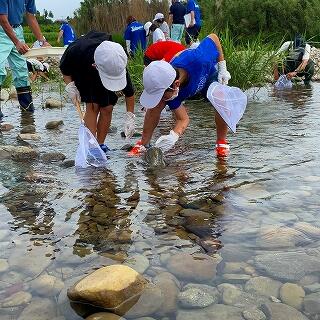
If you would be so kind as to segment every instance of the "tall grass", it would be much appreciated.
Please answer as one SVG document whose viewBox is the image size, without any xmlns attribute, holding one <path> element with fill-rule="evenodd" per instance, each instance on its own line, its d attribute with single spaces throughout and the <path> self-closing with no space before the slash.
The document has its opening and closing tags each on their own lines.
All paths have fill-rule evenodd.
<svg viewBox="0 0 320 320">
<path fill-rule="evenodd" d="M 141 93 L 143 91 L 143 87 L 142 78 L 144 68 L 143 57 L 143 51 L 144 50 L 141 49 L 137 50 L 134 57 L 129 59 L 128 64 L 128 70 L 132 81 L 137 93 Z"/>
</svg>

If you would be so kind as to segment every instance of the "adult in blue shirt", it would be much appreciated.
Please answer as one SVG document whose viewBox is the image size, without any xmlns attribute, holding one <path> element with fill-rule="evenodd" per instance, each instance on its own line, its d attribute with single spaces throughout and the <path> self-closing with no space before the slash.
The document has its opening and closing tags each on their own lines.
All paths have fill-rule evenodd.
<svg viewBox="0 0 320 320">
<path fill-rule="evenodd" d="M 124 38 L 126 41 L 126 47 L 128 55 L 129 55 L 133 56 L 139 47 L 141 47 L 143 51 L 146 49 L 146 35 L 147 37 L 144 27 L 144 25 L 138 22 L 133 16 L 129 16 L 127 19 L 127 27 L 124 33 Z"/>
<path fill-rule="evenodd" d="M 36 11 L 35 0 L 0 0 L 0 88 L 6 76 L 5 64 L 7 59 L 8 60 L 13 76 L 13 81 L 17 91 L 19 103 L 22 111 L 33 112 L 34 110 L 26 60 L 22 55 L 27 52 L 29 48 L 24 39 L 22 24 L 24 15 L 25 15 L 26 21 L 36 38 L 40 46 L 50 46 L 42 34 L 38 23 L 35 16 Z M 0 119 L 2 119 L 3 115 L 0 108 Z"/>
<path fill-rule="evenodd" d="M 187 14 L 191 13 L 191 23 L 187 26 L 186 30 L 185 39 L 187 45 L 191 45 L 191 42 L 196 42 L 201 29 L 201 13 L 200 8 L 196 0 L 188 0 L 187 5 Z"/>
<path fill-rule="evenodd" d="M 171 31 L 171 39 L 175 41 L 181 42 L 185 26 L 184 16 L 186 13 L 186 9 L 185 5 L 180 2 L 180 0 L 172 0 L 172 5 L 170 6 L 169 13 L 169 23 Z"/>
<path fill-rule="evenodd" d="M 140 99 L 140 103 L 147 111 L 144 119 L 144 123 L 142 139 L 133 149 L 142 152 L 149 144 L 154 131 L 159 121 L 161 112 L 167 104 L 175 115 L 176 123 L 169 135 L 161 136 L 156 142 L 156 147 L 160 147 L 165 151 L 173 147 L 176 142 L 186 129 L 189 123 L 189 118 L 185 107 L 183 103 L 184 100 L 199 93 L 206 97 L 207 89 L 214 80 L 217 64 L 218 74 L 218 81 L 226 85 L 231 77 L 227 70 L 222 49 L 219 38 L 214 34 L 209 34 L 199 45 L 196 49 L 188 49 L 183 51 L 169 63 L 162 61 L 156 61 L 152 62 L 144 69 L 143 78 L 144 90 Z M 229 147 L 227 140 L 227 135 L 228 127 L 220 115 L 215 111 L 216 132 L 217 130 L 216 152 L 218 156 L 224 156 L 228 155 Z"/>
<path fill-rule="evenodd" d="M 74 30 L 70 24 L 66 21 L 62 21 L 62 22 L 58 36 L 57 42 L 60 42 L 61 38 L 63 38 L 63 45 L 66 46 L 67 46 L 76 40 L 76 38 Z"/>
</svg>

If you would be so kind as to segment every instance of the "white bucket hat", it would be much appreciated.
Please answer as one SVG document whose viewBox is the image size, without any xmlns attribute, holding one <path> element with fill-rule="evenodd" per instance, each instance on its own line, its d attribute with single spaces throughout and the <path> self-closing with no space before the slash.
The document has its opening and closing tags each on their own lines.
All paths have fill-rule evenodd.
<svg viewBox="0 0 320 320">
<path fill-rule="evenodd" d="M 110 41 L 103 41 L 96 49 L 94 53 L 94 61 L 103 85 L 107 89 L 111 91 L 118 91 L 122 90 L 126 87 L 127 83 L 126 76 L 127 56 L 123 48 L 120 44 Z"/>
<path fill-rule="evenodd" d="M 143 80 L 144 90 L 140 98 L 140 103 L 144 108 L 149 109 L 156 107 L 159 103 L 165 92 L 174 81 L 176 77 L 176 70 L 167 62 L 162 60 L 160 61 L 154 61 L 149 64 L 144 70 L 143 75 Z"/>
<path fill-rule="evenodd" d="M 164 17 L 165 16 L 161 13 L 157 13 L 154 18 L 153 21 L 160 20 L 158 19 L 163 19 Z"/>
</svg>

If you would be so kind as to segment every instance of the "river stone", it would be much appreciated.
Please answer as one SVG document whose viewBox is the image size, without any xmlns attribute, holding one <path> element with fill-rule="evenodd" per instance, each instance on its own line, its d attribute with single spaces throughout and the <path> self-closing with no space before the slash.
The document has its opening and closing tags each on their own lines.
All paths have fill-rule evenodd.
<svg viewBox="0 0 320 320">
<path fill-rule="evenodd" d="M 313 225 L 309 223 L 305 222 L 299 222 L 294 225 L 295 229 L 299 230 L 300 231 L 308 236 L 313 237 L 320 237 L 320 228 Z"/>
<path fill-rule="evenodd" d="M 268 320 L 307 320 L 309 319 L 300 312 L 294 308 L 281 303 L 267 303 L 263 305 L 262 305 L 261 309 L 264 313 L 267 316 Z"/>
<path fill-rule="evenodd" d="M 33 141 L 37 141 L 41 139 L 39 135 L 35 133 L 20 133 L 19 135 L 18 133 L 17 140 L 24 142 Z"/>
<path fill-rule="evenodd" d="M 229 274 L 238 273 L 242 273 L 244 272 L 246 268 L 251 267 L 250 265 L 244 262 L 226 262 L 224 266 L 223 272 Z"/>
<path fill-rule="evenodd" d="M 320 278 L 319 276 L 315 275 L 306 275 L 308 276 L 304 276 L 298 283 L 298 285 L 302 286 L 302 287 L 314 284 L 319 282 Z"/>
<path fill-rule="evenodd" d="M 179 215 L 187 218 L 190 217 L 201 217 L 207 219 L 211 218 L 213 216 L 210 213 L 203 211 L 191 209 L 184 209 L 179 212 Z"/>
<path fill-rule="evenodd" d="M 60 100 L 52 99 L 47 99 L 45 102 L 45 108 L 49 108 L 51 109 L 56 108 L 60 108 L 64 107 L 65 104 Z"/>
<path fill-rule="evenodd" d="M 62 120 L 57 120 L 59 121 L 51 121 L 47 122 L 45 127 L 46 129 L 51 130 L 57 129 L 62 125 L 64 124 Z"/>
<path fill-rule="evenodd" d="M 60 293 L 60 292 L 64 287 L 64 283 L 59 279 L 51 275 L 46 274 L 42 274 L 44 275 L 41 275 L 37 278 L 31 281 L 30 283 L 32 290 L 36 292 L 38 295 L 49 296 L 54 296 Z"/>
<path fill-rule="evenodd" d="M 123 265 L 113 265 L 104 267 L 97 270 L 79 281 L 68 290 L 68 296 L 71 301 L 80 301 L 89 303 L 93 305 L 109 309 L 115 309 L 121 305 L 124 313 L 127 311 L 138 301 L 139 297 L 143 291 L 147 287 L 148 281 L 141 276 L 138 272 L 127 266 Z"/>
<path fill-rule="evenodd" d="M 266 318 L 265 314 L 260 310 L 255 308 L 251 308 L 243 311 L 242 314 L 245 320 L 265 320 Z"/>
<path fill-rule="evenodd" d="M 261 248 L 269 249 L 286 248 L 293 248 L 299 245 L 311 241 L 303 233 L 299 231 L 292 228 L 286 227 L 273 226 L 269 226 L 261 229 L 260 233 L 257 238 L 256 245 Z"/>
<path fill-rule="evenodd" d="M 86 320 L 124 320 L 126 319 L 122 317 L 112 313 L 102 312 L 98 313 L 96 313 L 86 318 Z"/>
<path fill-rule="evenodd" d="M 57 161 L 61 161 L 65 160 L 66 156 L 63 153 L 59 152 L 49 152 L 41 155 L 41 160 L 46 163 L 57 162 Z"/>
<path fill-rule="evenodd" d="M 9 269 L 9 265 L 7 260 L 5 259 L 0 259 L 0 273 L 7 271 Z"/>
<path fill-rule="evenodd" d="M 303 309 L 302 308 L 303 301 L 305 296 L 305 292 L 302 287 L 298 286 L 297 284 L 291 283 L 285 283 L 280 289 L 280 297 L 282 301 L 282 302 L 299 310 Z"/>
<path fill-rule="evenodd" d="M 279 291 L 282 284 L 281 282 L 274 280 L 270 278 L 259 276 L 260 277 L 255 277 L 246 282 L 244 289 L 245 291 L 259 295 L 279 297 Z"/>
<path fill-rule="evenodd" d="M 142 293 L 138 300 L 128 311 L 122 306 L 114 310 L 115 313 L 121 315 L 125 315 L 126 318 L 136 318 L 148 316 L 153 314 L 160 310 L 162 304 L 164 300 L 164 293 L 157 287 L 150 284 Z"/>
<path fill-rule="evenodd" d="M 163 295 L 163 302 L 157 313 L 159 316 L 163 316 L 167 314 L 171 314 L 175 313 L 177 304 L 177 300 L 179 292 L 179 283 L 177 279 L 171 274 L 167 272 L 164 272 L 159 274 L 155 277 L 153 281 L 156 286 L 162 291 Z"/>
<path fill-rule="evenodd" d="M 252 251 L 245 247 L 240 245 L 241 244 L 225 244 L 223 248 L 221 249 L 220 254 L 222 255 L 223 261 L 228 262 L 228 261 L 237 262 L 242 262 L 252 258 Z"/>
<path fill-rule="evenodd" d="M 318 315 L 320 314 L 320 292 L 316 292 L 306 296 L 304 300 L 304 308 L 306 312 L 311 314 Z"/>
<path fill-rule="evenodd" d="M 6 90 L 0 90 L 0 99 L 1 101 L 5 101 L 9 100 L 10 96 L 9 92 Z"/>
<path fill-rule="evenodd" d="M 32 297 L 32 295 L 28 292 L 20 291 L 13 294 L 5 299 L 4 298 L 0 304 L 2 308 L 9 308 L 18 306 L 22 305 L 27 304 L 31 301 Z"/>
<path fill-rule="evenodd" d="M 251 279 L 251 276 L 246 274 L 239 274 L 237 273 L 233 274 L 229 274 L 225 273 L 224 275 L 223 273 L 223 279 L 226 280 L 231 283 L 243 283 Z"/>
<path fill-rule="evenodd" d="M 29 147 L 25 146 L 8 146 L 3 145 L 1 146 L 0 147 L 0 159 L 13 158 L 11 159 L 18 160 L 28 160 L 36 158 L 38 155 L 36 151 Z"/>
<path fill-rule="evenodd" d="M 216 268 L 218 261 L 210 256 L 203 254 L 194 254 L 192 255 L 183 253 L 179 253 L 170 257 L 167 262 L 167 267 L 170 272 L 176 276 L 181 279 L 188 280 L 194 282 L 200 282 L 212 280 L 216 277 Z"/>
<path fill-rule="evenodd" d="M 182 292 L 179 294 L 178 299 L 181 306 L 185 308 L 204 308 L 214 303 L 217 303 L 219 299 L 219 293 L 217 289 L 213 287 L 207 285 L 195 284 L 189 284 L 184 287 Z"/>
<path fill-rule="evenodd" d="M 31 134 L 36 132 L 36 127 L 33 125 L 27 125 L 23 127 L 20 131 L 21 134 Z"/>
<path fill-rule="evenodd" d="M 43 272 L 50 264 L 54 255 L 53 247 L 48 245 L 46 246 L 33 246 L 31 250 L 24 248 L 16 248 L 11 255 L 8 260 L 11 269 L 19 271 L 29 276 L 33 277 L 37 276 Z"/>
<path fill-rule="evenodd" d="M 18 320 L 52 320 L 56 315 L 56 307 L 55 303 L 51 300 L 48 299 L 34 298 L 31 302 L 22 312 L 18 318 Z"/>
<path fill-rule="evenodd" d="M 194 310 L 179 310 L 177 314 L 176 320 L 232 320 L 243 320 L 241 313 L 241 309 L 236 307 L 229 306 L 221 304 L 215 304 L 206 308 Z"/>
<path fill-rule="evenodd" d="M 75 160 L 69 159 L 70 160 L 65 160 L 61 163 L 60 167 L 64 168 L 68 168 L 76 166 L 75 165 Z"/>
<path fill-rule="evenodd" d="M 14 126 L 8 123 L 1 123 L 0 126 L 0 131 L 2 132 L 6 132 L 11 130 L 15 127 Z"/>
<path fill-rule="evenodd" d="M 260 270 L 275 278 L 282 280 L 295 282 L 298 281 L 306 275 L 312 273 L 316 272 L 320 272 L 320 250 L 314 249 L 308 249 L 303 251 L 287 252 L 275 252 L 258 255 L 254 258 L 256 267 Z"/>
<path fill-rule="evenodd" d="M 150 262 L 149 264 L 149 259 L 144 256 L 144 255 L 137 254 L 129 257 L 128 257 L 124 263 L 124 265 L 126 265 L 137 271 L 138 273 L 142 274 L 148 269 Z M 130 238 L 131 240 L 131 237 Z"/>
<path fill-rule="evenodd" d="M 320 291 L 320 283 L 312 283 L 314 284 L 304 286 L 304 288 L 305 292 L 310 293 L 312 293 Z"/>
</svg>

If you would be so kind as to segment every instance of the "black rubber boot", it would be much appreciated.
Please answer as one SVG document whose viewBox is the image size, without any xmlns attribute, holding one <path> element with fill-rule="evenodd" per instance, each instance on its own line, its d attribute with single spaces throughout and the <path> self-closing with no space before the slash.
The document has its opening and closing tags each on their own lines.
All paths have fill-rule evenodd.
<svg viewBox="0 0 320 320">
<path fill-rule="evenodd" d="M 0 100 L 0 122 L 2 122 L 4 116 L 1 108 L 1 98 Z M 1 95 L 1 90 L 2 88 L 0 85 L 0 93 Z"/>
<path fill-rule="evenodd" d="M 18 100 L 20 105 L 21 111 L 24 111 L 33 113 L 34 111 L 34 107 L 32 97 L 31 87 L 29 86 L 25 86 L 27 87 L 22 87 L 16 88 L 18 97 Z"/>
</svg>

